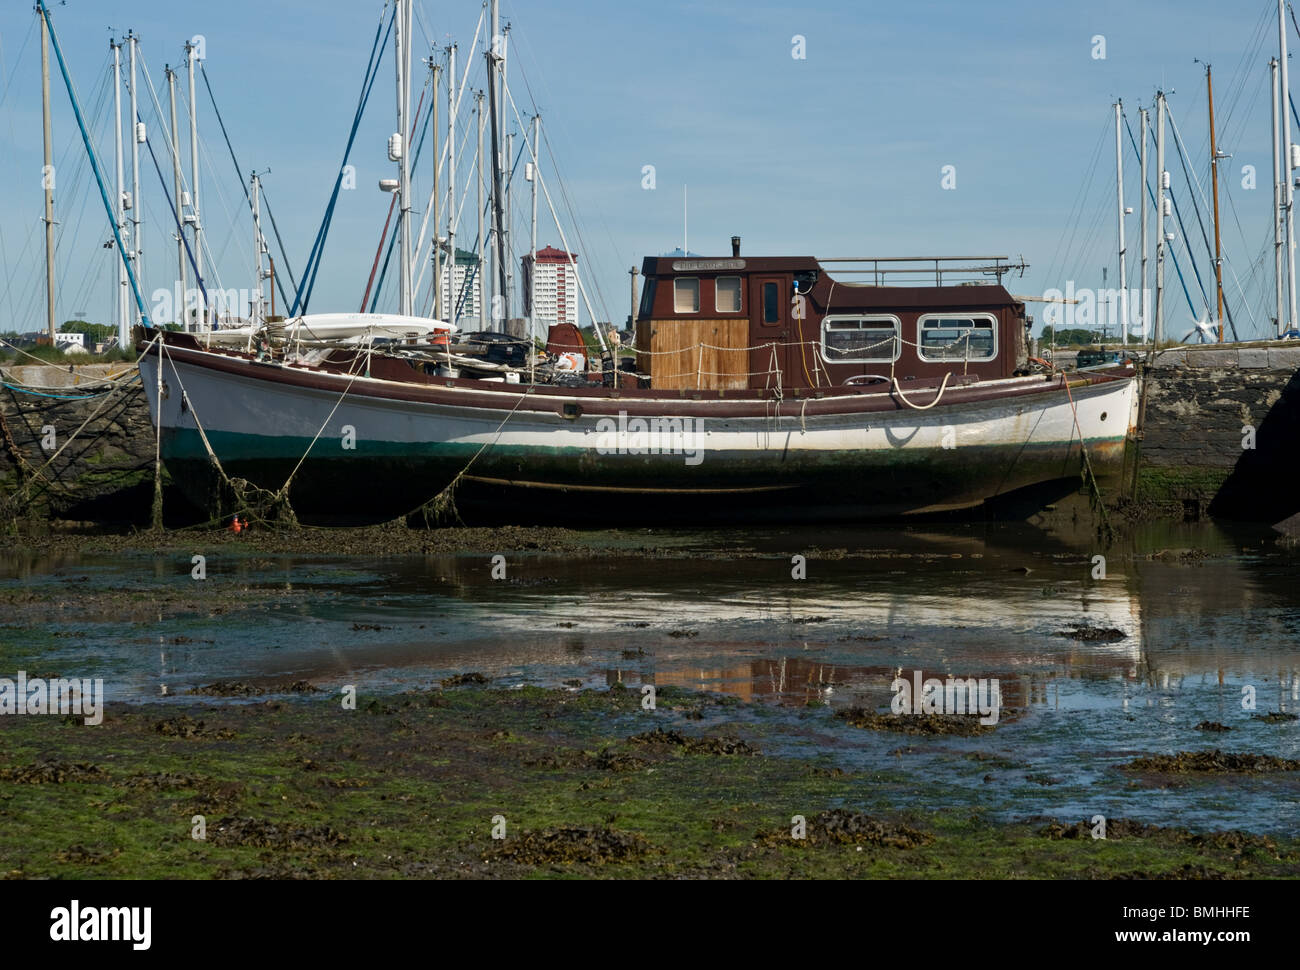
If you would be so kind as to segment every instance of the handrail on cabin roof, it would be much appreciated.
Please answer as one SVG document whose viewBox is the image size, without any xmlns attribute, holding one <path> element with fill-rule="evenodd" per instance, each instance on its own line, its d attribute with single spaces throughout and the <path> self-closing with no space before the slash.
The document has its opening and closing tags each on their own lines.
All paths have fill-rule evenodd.
<svg viewBox="0 0 1300 970">
<path fill-rule="evenodd" d="M 1022 259 L 1013 264 L 1008 256 L 970 257 L 840 257 L 818 258 L 818 262 L 824 264 L 847 264 L 854 263 L 869 264 L 857 268 L 841 265 L 835 267 L 836 274 L 872 274 L 878 286 L 887 276 L 910 275 L 933 275 L 936 285 L 943 285 L 944 276 L 961 278 L 974 276 L 995 277 L 999 285 L 1004 275 L 1015 272 L 1022 276 L 1029 265 Z M 912 266 L 880 266 L 885 264 L 908 263 Z M 953 263 L 974 263 L 975 265 L 947 265 Z"/>
<path fill-rule="evenodd" d="M 916 257 L 818 257 L 819 262 L 938 262 L 989 261 L 1002 262 L 1009 261 L 1010 257 L 1006 256 L 966 256 L 958 257 L 954 256 L 946 257 L 918 256 Z"/>
</svg>

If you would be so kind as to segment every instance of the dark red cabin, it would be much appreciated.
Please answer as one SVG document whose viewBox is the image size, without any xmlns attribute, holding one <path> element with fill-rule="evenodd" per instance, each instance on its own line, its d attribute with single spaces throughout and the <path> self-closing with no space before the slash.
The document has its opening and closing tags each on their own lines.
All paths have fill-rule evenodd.
<svg viewBox="0 0 1300 970">
<path fill-rule="evenodd" d="M 869 384 L 896 377 L 902 386 L 939 383 L 946 374 L 984 380 L 1009 377 L 1024 370 L 1028 358 L 1026 308 L 1001 285 L 1002 274 L 1024 268 L 999 259 L 979 266 L 978 260 L 839 260 L 835 277 L 813 257 L 740 257 L 736 239 L 732 258 L 650 257 L 643 260 L 644 285 L 637 320 L 638 369 L 655 389 L 821 389 Z M 924 272 L 934 279 L 929 285 L 895 285 L 889 280 Z"/>
</svg>

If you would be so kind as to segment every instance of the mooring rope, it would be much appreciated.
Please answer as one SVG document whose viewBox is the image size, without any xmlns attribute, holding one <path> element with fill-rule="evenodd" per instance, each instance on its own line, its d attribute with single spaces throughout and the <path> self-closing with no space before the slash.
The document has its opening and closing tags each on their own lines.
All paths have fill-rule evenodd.
<svg viewBox="0 0 1300 970">
<path fill-rule="evenodd" d="M 1103 498 L 1092 467 L 1084 436 L 1078 417 L 1076 404 L 1073 399 L 1070 383 L 1066 374 L 1062 371 L 1062 379 L 1073 414 L 1074 426 L 1079 435 L 1084 468 L 1085 483 L 1089 486 L 1093 506 L 1098 512 L 1102 521 L 1102 528 L 1107 538 L 1114 538 L 1114 532 L 1109 522 Z"/>
<path fill-rule="evenodd" d="M 130 386 L 130 382 L 123 382 L 104 395 L 97 407 L 91 413 L 51 456 L 36 470 L 35 474 L 42 477 L 41 473 L 52 464 L 86 427 L 105 407 L 117 391 Z M 31 481 L 24 486 L 20 499 L 25 501 L 29 496 Z"/>
<path fill-rule="evenodd" d="M 431 507 L 435 517 L 449 507 L 455 515 L 454 503 L 454 490 L 470 468 L 486 449 L 496 444 L 505 425 L 516 412 L 525 399 L 535 389 L 532 384 L 521 391 L 515 404 L 503 418 L 495 431 L 491 440 L 485 441 L 447 486 L 420 506 L 418 511 L 424 511 L 427 523 L 428 519 L 428 511 Z"/>
<path fill-rule="evenodd" d="M 310 453 L 316 442 L 329 424 L 337 410 L 350 391 L 353 384 L 361 375 L 361 371 L 354 373 L 333 407 L 325 421 L 318 430 L 316 434 L 280 489 L 276 494 L 283 494 L 287 497 L 287 492 L 294 477 Z M 366 370 L 369 374 L 369 360 L 367 356 Z"/>
<path fill-rule="evenodd" d="M 917 410 L 927 410 L 936 406 L 942 398 L 952 375 L 951 371 L 946 373 L 934 400 L 926 405 L 917 405 L 909 401 L 904 394 L 894 374 L 894 367 L 891 363 L 891 370 L 890 379 L 893 390 L 901 401 L 909 408 Z"/>
<path fill-rule="evenodd" d="M 226 485 L 239 503 L 238 511 L 250 513 L 263 524 L 272 524 L 259 510 L 255 511 L 249 497 L 251 493 L 264 493 L 270 497 L 266 505 L 268 515 L 282 502 L 286 513 L 282 517 L 291 522 L 296 522 L 296 517 L 284 491 L 272 492 L 245 480 L 230 478 L 212 447 L 169 351 L 164 341 L 159 346 L 159 368 L 161 374 L 162 354 L 166 354 L 181 391 L 183 405 L 193 418 L 205 450 L 220 477 L 221 482 Z M 161 423 L 161 400 L 159 406 L 159 423 Z M 221 515 L 210 521 L 220 521 Z"/>
</svg>

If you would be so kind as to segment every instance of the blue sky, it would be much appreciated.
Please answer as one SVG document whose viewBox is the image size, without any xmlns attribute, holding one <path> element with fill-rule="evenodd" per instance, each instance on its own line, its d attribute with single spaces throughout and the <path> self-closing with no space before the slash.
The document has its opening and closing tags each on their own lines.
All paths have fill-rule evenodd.
<svg viewBox="0 0 1300 970">
<path fill-rule="evenodd" d="M 1275 6 L 1265 0 L 1240 2 L 926 3 L 532 3 L 502 2 L 502 19 L 511 23 L 511 88 L 522 112 L 538 104 L 559 171 L 544 154 L 542 168 L 559 206 L 560 177 L 579 218 L 582 240 L 566 217 L 565 228 L 602 315 L 621 322 L 628 312 L 628 267 L 682 244 L 682 185 L 689 185 L 689 247 L 703 254 L 728 253 L 730 235 L 742 235 L 746 255 L 1023 255 L 1032 269 L 1007 285 L 1016 293 L 1039 294 L 1051 287 L 1098 286 L 1103 265 L 1116 282 L 1112 101 L 1120 96 L 1136 129 L 1138 108 L 1163 87 L 1202 184 L 1209 187 L 1204 61 L 1214 64 L 1220 149 L 1231 154 L 1220 181 L 1228 295 L 1243 337 L 1266 330 L 1272 306 L 1270 142 L 1267 59 L 1277 52 Z M 382 0 L 227 0 L 223 3 L 158 0 L 57 0 L 50 9 L 86 112 L 92 112 L 101 162 L 112 172 L 111 99 L 105 100 L 110 38 L 132 28 L 141 38 L 141 55 L 164 102 L 163 64 L 180 64 L 184 39 L 203 34 L 209 75 L 243 168 L 271 169 L 264 182 L 296 271 L 304 265 L 341 157 Z M 22 0 L 0 10 L 0 327 L 35 330 L 43 320 L 39 35 L 30 3 Z M 394 112 L 392 59 L 385 59 L 353 156 L 358 188 L 342 194 L 312 304 L 314 311 L 357 309 L 389 204 L 375 183 L 394 174 L 385 152 Z M 55 76 L 59 320 L 81 313 L 109 322 L 114 275 L 103 208 L 90 187 L 65 92 Z M 251 226 L 243 196 L 200 82 L 204 220 L 224 287 L 251 285 Z M 174 285 L 175 245 L 165 234 L 166 203 L 146 152 L 141 179 L 145 218 L 145 290 Z M 417 57 L 454 37 L 464 64 L 480 9 L 478 4 L 418 1 Z M 1172 147 L 1169 163 L 1207 292 L 1212 271 Z M 519 178 L 514 219 L 518 253 L 527 248 L 527 184 Z M 1191 323 L 1187 305 L 1177 289 L 1170 329 L 1178 337 Z M 1125 140 L 1126 195 L 1136 206 L 1138 165 Z M 143 112 L 170 183 L 160 131 L 146 100 Z M 422 160 L 414 194 L 421 211 L 429 188 L 429 163 Z M 539 245 L 561 245 L 543 204 Z M 1196 303 L 1200 299 L 1180 232 L 1176 244 Z M 457 239 L 473 239 L 472 194 Z M 1242 189 L 1242 165 L 1256 166 L 1258 188 Z M 940 188 L 944 165 L 956 166 L 956 190 Z M 1131 260 L 1137 256 L 1137 214 L 1128 218 Z M 806 59 L 791 57 L 795 34 L 806 37 Z M 655 166 L 655 190 L 642 188 L 645 165 Z M 1095 35 L 1105 36 L 1105 60 L 1093 58 Z M 481 56 L 469 84 L 483 86 Z M 380 307 L 396 309 L 389 287 Z M 474 125 L 465 111 L 461 138 Z"/>
</svg>

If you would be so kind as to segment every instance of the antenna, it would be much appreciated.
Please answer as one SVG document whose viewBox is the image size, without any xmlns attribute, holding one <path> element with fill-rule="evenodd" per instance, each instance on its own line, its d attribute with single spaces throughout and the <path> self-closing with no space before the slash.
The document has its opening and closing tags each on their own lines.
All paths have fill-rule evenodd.
<svg viewBox="0 0 1300 970">
<path fill-rule="evenodd" d="M 687 187 L 685 183 L 683 186 L 683 257 L 689 255 L 688 242 L 688 234 L 687 230 L 688 226 L 687 213 L 688 213 L 687 198 Z"/>
</svg>

